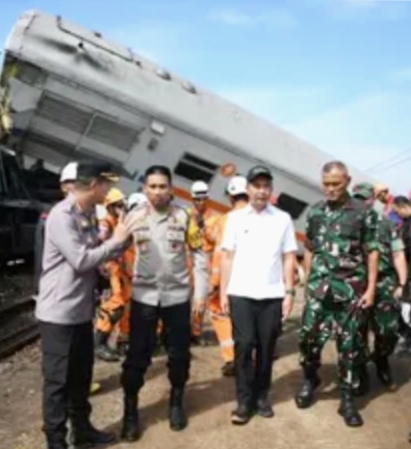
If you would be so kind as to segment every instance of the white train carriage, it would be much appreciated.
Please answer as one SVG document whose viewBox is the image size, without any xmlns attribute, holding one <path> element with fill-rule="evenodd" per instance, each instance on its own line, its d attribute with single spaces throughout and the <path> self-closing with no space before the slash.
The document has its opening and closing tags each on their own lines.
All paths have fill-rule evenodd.
<svg viewBox="0 0 411 449">
<path fill-rule="evenodd" d="M 176 196 L 184 200 L 189 200 L 188 188 L 193 180 L 202 179 L 210 184 L 213 206 L 223 211 L 227 206 L 224 190 L 228 177 L 235 173 L 245 173 L 253 164 L 262 163 L 269 165 L 275 177 L 275 187 L 279 206 L 290 213 L 295 222 L 299 237 L 303 231 L 304 219 L 308 206 L 321 198 L 319 179 L 321 167 L 333 157 L 274 125 L 211 93 L 204 90 L 156 65 L 125 47 L 107 40 L 99 33 L 83 28 L 60 17 L 35 11 L 30 11 L 23 14 L 15 24 L 6 43 L 3 70 L 3 82 L 8 84 L 12 102 L 14 129 L 8 144 L 33 158 L 40 158 L 56 167 L 62 167 L 66 162 L 83 157 L 97 158 L 113 162 L 123 169 L 122 187 L 129 192 L 133 191 L 146 167 L 154 163 L 162 163 L 171 167 L 175 176 Z M 375 181 L 357 170 L 350 168 L 354 182 Z"/>
</svg>

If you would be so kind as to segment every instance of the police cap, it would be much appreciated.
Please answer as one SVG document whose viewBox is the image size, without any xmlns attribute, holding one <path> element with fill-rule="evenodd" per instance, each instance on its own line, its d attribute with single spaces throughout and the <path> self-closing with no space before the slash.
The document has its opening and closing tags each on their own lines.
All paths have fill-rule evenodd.
<svg viewBox="0 0 411 449">
<path fill-rule="evenodd" d="M 93 178 L 101 179 L 106 180 L 112 182 L 118 182 L 119 178 L 117 174 L 115 173 L 111 164 L 100 162 L 87 161 L 83 161 L 78 163 L 77 172 L 77 181 L 87 180 Z"/>
<path fill-rule="evenodd" d="M 250 184 L 252 182 L 259 177 L 263 177 L 269 179 L 271 182 L 273 179 L 273 177 L 268 167 L 261 165 L 257 165 L 259 166 L 255 166 L 250 169 L 247 175 L 247 180 Z"/>
</svg>

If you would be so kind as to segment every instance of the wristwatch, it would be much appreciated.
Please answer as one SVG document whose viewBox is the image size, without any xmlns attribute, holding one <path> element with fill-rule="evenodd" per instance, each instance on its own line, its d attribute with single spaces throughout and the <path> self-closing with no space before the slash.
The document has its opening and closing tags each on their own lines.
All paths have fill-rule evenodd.
<svg viewBox="0 0 411 449">
<path fill-rule="evenodd" d="M 286 289 L 285 292 L 286 295 L 290 295 L 294 297 L 296 293 L 296 291 L 293 287 L 292 289 Z"/>
</svg>

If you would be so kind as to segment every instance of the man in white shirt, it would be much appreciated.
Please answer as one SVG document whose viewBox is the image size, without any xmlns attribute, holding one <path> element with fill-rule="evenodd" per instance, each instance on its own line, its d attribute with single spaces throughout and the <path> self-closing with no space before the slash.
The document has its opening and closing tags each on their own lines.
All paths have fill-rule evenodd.
<svg viewBox="0 0 411 449">
<path fill-rule="evenodd" d="M 288 317 L 291 311 L 295 293 L 294 280 L 295 255 L 297 248 L 294 228 L 290 215 L 269 204 L 273 189 L 273 178 L 269 169 L 263 166 L 256 166 L 249 171 L 247 178 L 250 204 L 244 208 L 230 213 L 226 226 L 222 243 L 221 282 L 221 306 L 224 312 L 230 312 L 233 328 L 233 335 L 235 343 L 235 365 L 238 408 L 232 413 L 232 424 L 246 424 L 255 411 L 261 416 L 269 418 L 274 415 L 268 396 L 272 372 L 272 356 L 277 338 L 280 334 L 282 321 Z M 256 355 L 254 368 L 252 355 L 255 349 Z"/>
</svg>

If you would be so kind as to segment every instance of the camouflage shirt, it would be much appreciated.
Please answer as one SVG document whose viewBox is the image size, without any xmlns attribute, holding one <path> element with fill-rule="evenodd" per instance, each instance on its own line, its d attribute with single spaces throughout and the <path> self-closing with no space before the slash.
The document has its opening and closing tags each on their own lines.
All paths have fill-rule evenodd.
<svg viewBox="0 0 411 449">
<path fill-rule="evenodd" d="M 404 250 L 404 244 L 400 236 L 400 232 L 393 222 L 384 217 L 381 217 L 378 223 L 378 232 L 379 254 L 379 269 L 378 278 L 380 280 L 388 276 L 396 278 L 396 272 L 393 260 L 393 253 Z"/>
<path fill-rule="evenodd" d="M 375 211 L 368 207 L 362 202 L 349 196 L 346 202 L 340 208 L 331 208 L 327 202 L 323 201 L 313 206 L 308 213 L 306 231 L 306 246 L 313 254 L 312 264 L 307 285 L 307 294 L 323 300 L 330 288 L 335 302 L 352 301 L 365 291 L 367 279 L 367 255 L 369 251 L 378 250 L 377 233 L 378 216 Z"/>
</svg>

